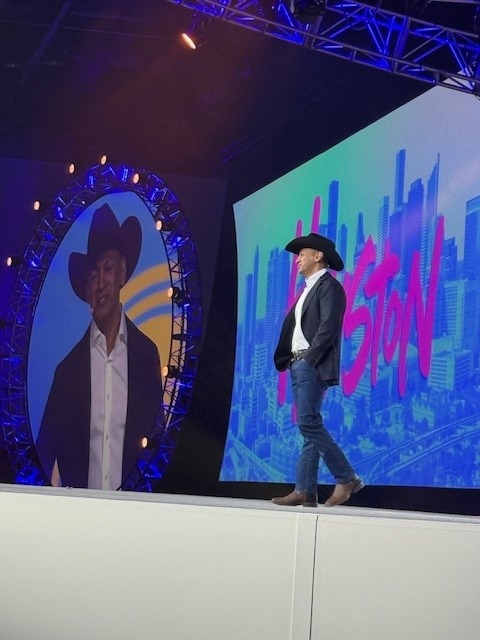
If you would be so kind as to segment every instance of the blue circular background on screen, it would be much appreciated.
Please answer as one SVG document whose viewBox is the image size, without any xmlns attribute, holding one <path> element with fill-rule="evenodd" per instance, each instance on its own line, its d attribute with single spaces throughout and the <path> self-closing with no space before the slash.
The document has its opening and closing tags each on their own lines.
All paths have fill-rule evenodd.
<svg viewBox="0 0 480 640">
<path fill-rule="evenodd" d="M 86 253 L 89 230 L 94 212 L 105 203 L 109 204 L 120 224 L 129 216 L 137 217 L 142 227 L 142 247 L 139 260 L 131 279 L 124 288 L 130 287 L 128 298 L 123 300 L 124 308 L 129 316 L 157 345 L 162 363 L 167 362 L 171 331 L 171 304 L 167 295 L 170 279 L 165 247 L 161 234 L 156 231 L 151 213 L 142 199 L 134 191 L 104 195 L 86 208 L 72 225 L 61 242 L 49 267 L 36 307 L 32 328 L 28 359 L 27 384 L 28 407 L 32 436 L 36 440 L 56 367 L 82 337 L 90 324 L 91 316 L 87 304 L 76 296 L 71 286 L 68 273 L 68 263 L 70 255 L 74 251 Z"/>
</svg>

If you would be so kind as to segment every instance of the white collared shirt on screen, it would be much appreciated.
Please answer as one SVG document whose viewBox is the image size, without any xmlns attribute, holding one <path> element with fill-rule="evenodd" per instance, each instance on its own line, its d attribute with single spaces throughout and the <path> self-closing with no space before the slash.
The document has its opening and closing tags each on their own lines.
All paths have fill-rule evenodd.
<svg viewBox="0 0 480 640">
<path fill-rule="evenodd" d="M 316 272 L 307 278 L 305 280 L 305 287 L 300 296 L 296 304 L 295 311 L 295 326 L 292 338 L 292 353 L 307 349 L 310 345 L 306 339 L 301 328 L 301 316 L 305 299 L 312 288 L 322 275 L 326 273 L 327 269 L 325 268 Z"/>
<path fill-rule="evenodd" d="M 117 490 L 122 481 L 122 466 L 128 395 L 128 371 L 127 332 L 125 316 L 122 310 L 120 327 L 114 348 L 108 356 L 106 339 L 92 318 L 90 338 L 91 372 L 91 411 L 90 434 L 90 452 L 88 482 L 88 488 Z"/>
</svg>

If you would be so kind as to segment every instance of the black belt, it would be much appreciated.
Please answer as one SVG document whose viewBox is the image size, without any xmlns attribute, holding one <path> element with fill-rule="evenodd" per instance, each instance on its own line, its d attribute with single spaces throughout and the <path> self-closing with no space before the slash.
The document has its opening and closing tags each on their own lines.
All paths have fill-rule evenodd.
<svg viewBox="0 0 480 640">
<path fill-rule="evenodd" d="M 306 351 L 306 349 L 302 350 L 292 353 L 291 362 L 295 362 L 303 358 L 304 355 Z"/>
</svg>

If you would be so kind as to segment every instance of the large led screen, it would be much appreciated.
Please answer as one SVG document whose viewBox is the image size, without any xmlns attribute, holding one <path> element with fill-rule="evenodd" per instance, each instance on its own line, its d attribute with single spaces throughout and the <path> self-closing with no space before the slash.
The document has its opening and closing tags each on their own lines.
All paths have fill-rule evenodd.
<svg viewBox="0 0 480 640">
<path fill-rule="evenodd" d="M 293 483 L 301 441 L 296 425 L 288 372 L 279 375 L 273 365 L 273 355 L 284 316 L 294 300 L 300 284 L 293 255 L 283 249 L 293 237 L 315 231 L 334 239 L 347 268 L 337 276 L 345 287 L 348 301 L 344 320 L 341 384 L 328 390 L 323 405 L 324 423 L 368 484 L 464 488 L 479 486 L 480 372 L 480 150 L 477 133 L 480 129 L 480 104 L 474 96 L 437 87 L 234 205 L 238 255 L 238 317 L 235 372 L 228 433 L 220 480 Z M 320 468 L 319 483 L 333 482 L 324 465 Z"/>
</svg>

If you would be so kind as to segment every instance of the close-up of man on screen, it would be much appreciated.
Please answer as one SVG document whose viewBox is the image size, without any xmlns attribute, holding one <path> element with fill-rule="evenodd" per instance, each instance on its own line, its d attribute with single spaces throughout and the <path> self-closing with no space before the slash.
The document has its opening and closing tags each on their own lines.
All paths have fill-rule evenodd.
<svg viewBox="0 0 480 640">
<path fill-rule="evenodd" d="M 137 265 L 142 245 L 142 230 L 138 219 L 131 215 L 120 225 L 110 206 L 106 203 L 94 212 L 90 229 L 86 254 L 74 252 L 69 257 L 69 277 L 74 293 L 90 307 L 92 320 L 83 337 L 57 367 L 41 424 L 36 446 L 45 473 L 53 485 L 111 490 L 118 489 L 131 471 L 141 451 L 141 439 L 162 415 L 162 386 L 160 360 L 156 344 L 137 328 L 125 314 L 120 299 L 120 291 L 132 275 Z"/>
</svg>

